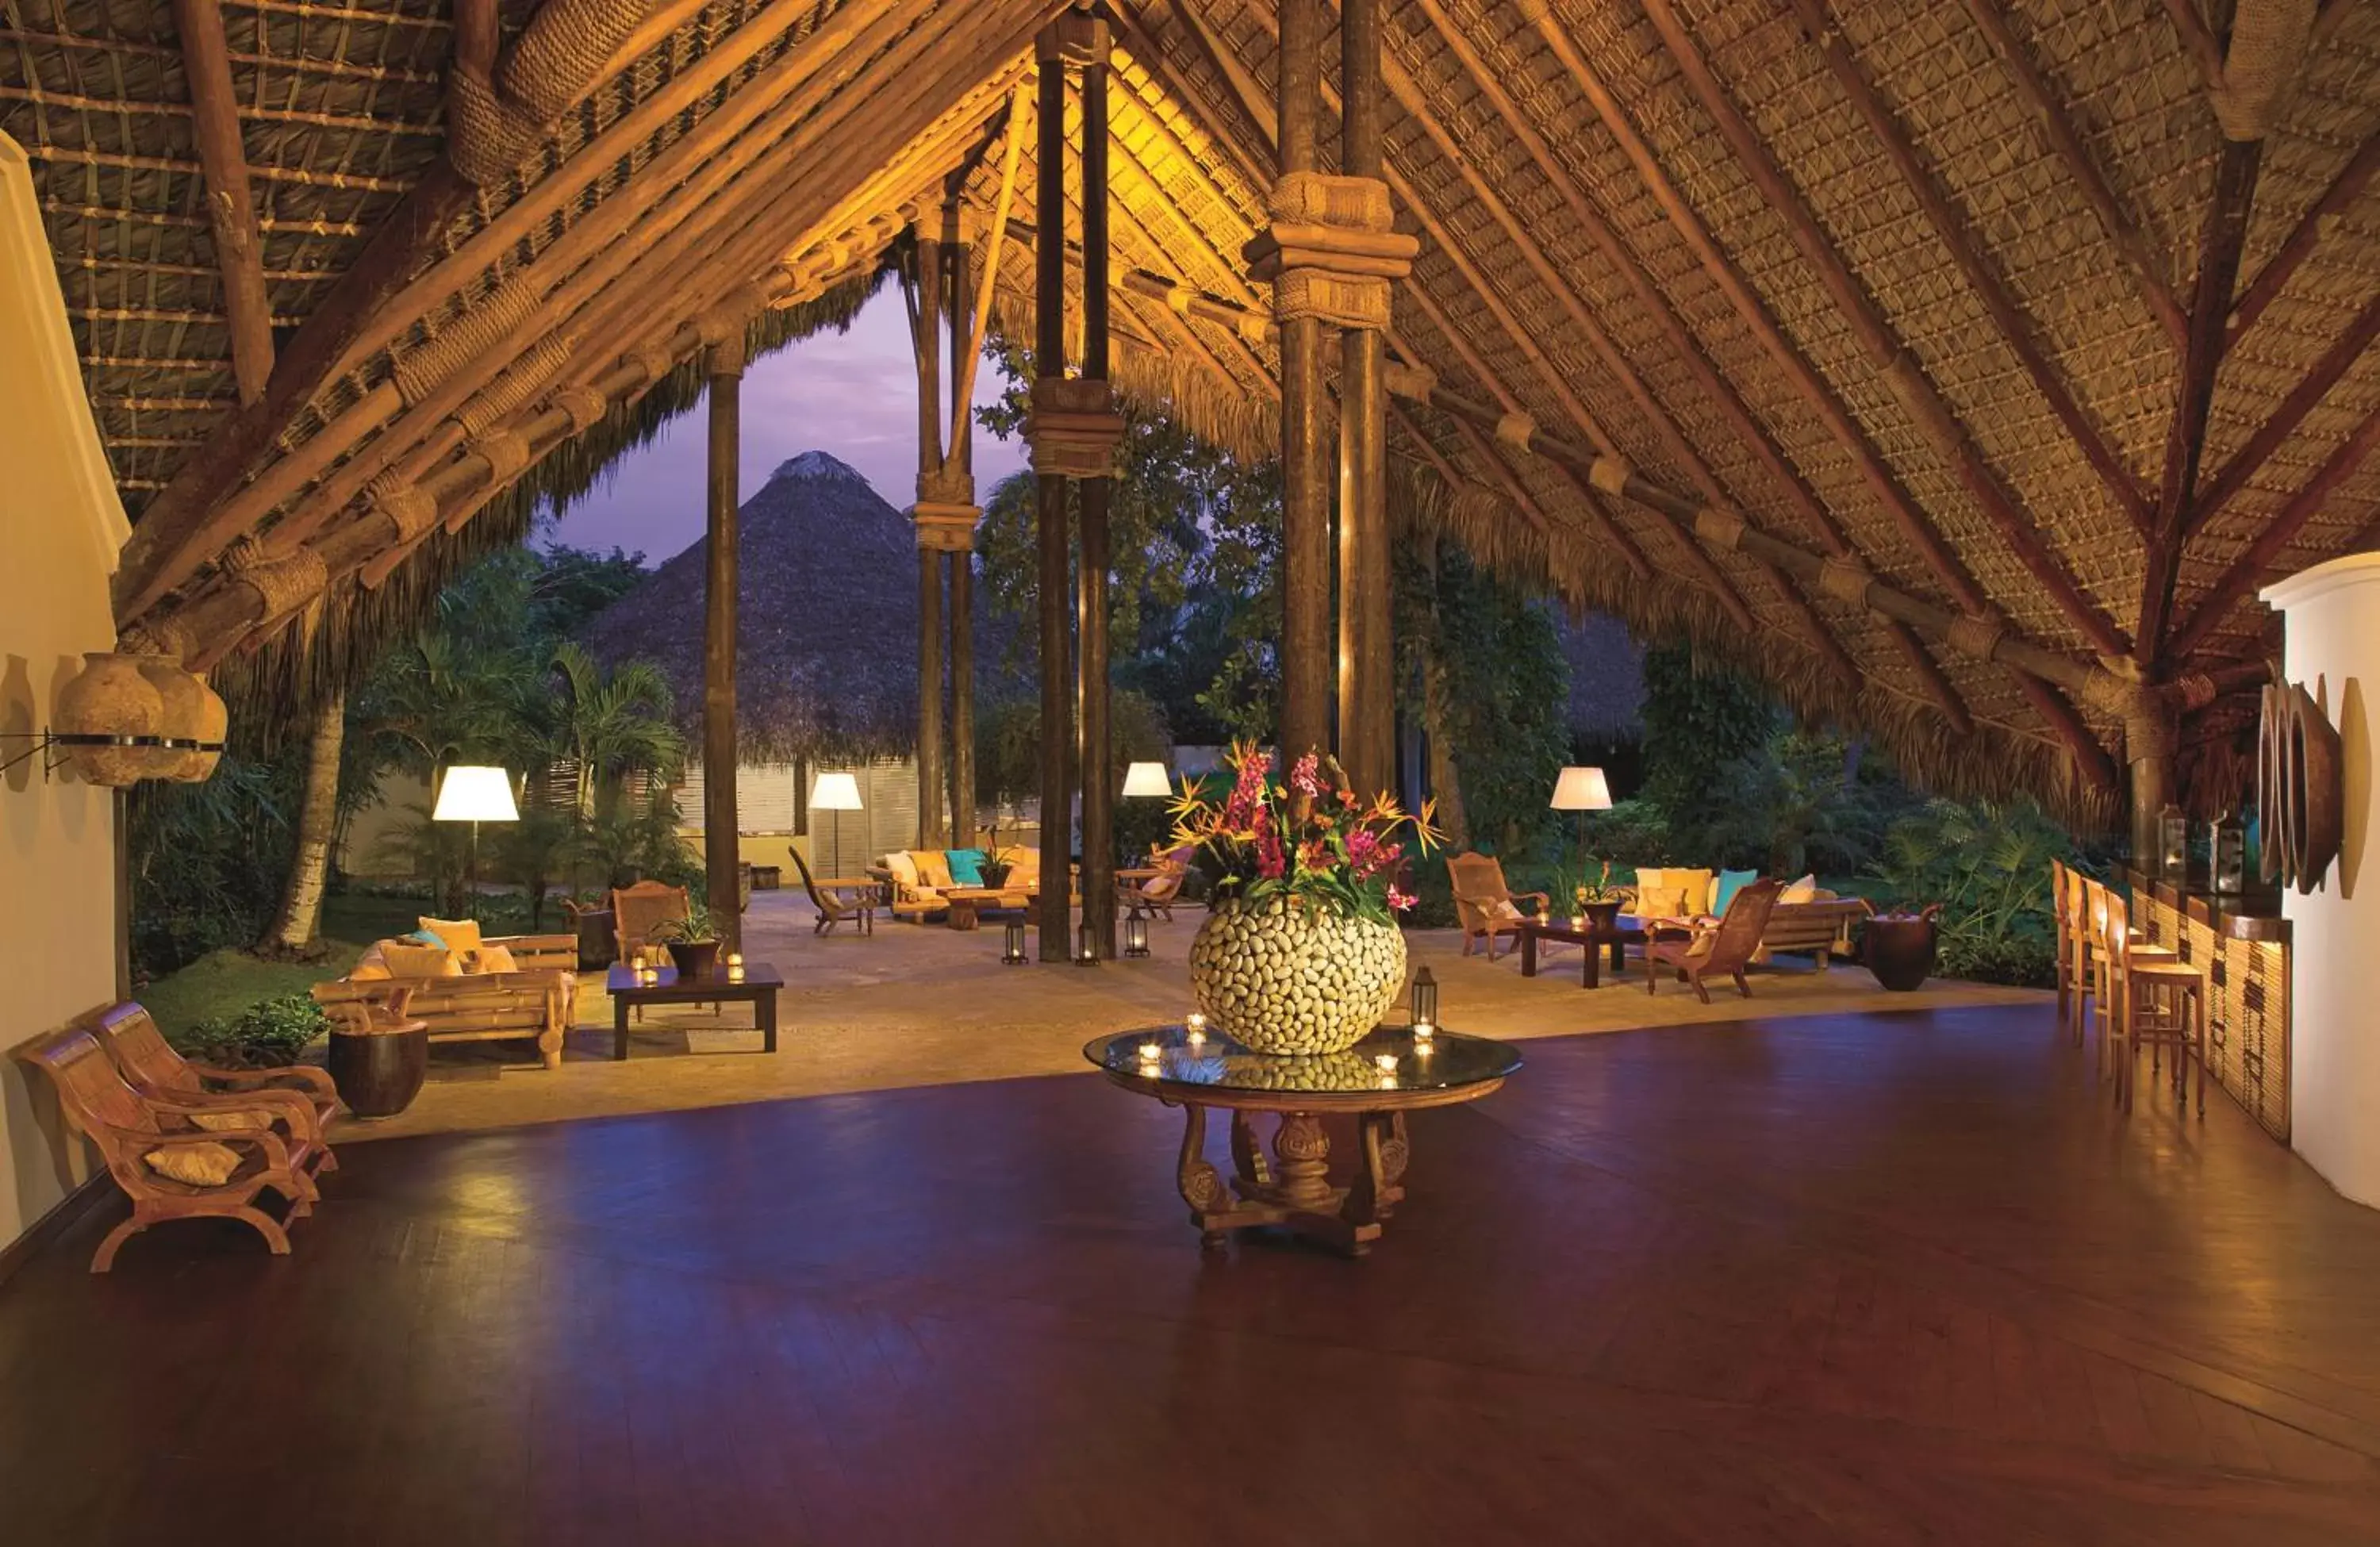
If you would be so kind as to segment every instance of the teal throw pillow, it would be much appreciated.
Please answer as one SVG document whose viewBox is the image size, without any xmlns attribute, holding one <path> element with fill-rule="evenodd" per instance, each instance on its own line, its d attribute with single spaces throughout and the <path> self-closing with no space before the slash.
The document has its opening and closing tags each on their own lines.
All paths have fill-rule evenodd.
<svg viewBox="0 0 2380 1547">
<path fill-rule="evenodd" d="M 426 929 L 418 929 L 401 937 L 403 943 L 451 950 L 442 937 Z"/>
<path fill-rule="evenodd" d="M 1724 916 L 1737 891 L 1759 879 L 1757 871 L 1733 871 L 1722 870 L 1718 875 L 1715 886 L 1712 911 L 1715 915 Z"/>
<path fill-rule="evenodd" d="M 954 884 L 962 887 L 978 888 L 985 884 L 980 868 L 989 857 L 980 847 L 945 851 L 945 858 Z"/>
</svg>

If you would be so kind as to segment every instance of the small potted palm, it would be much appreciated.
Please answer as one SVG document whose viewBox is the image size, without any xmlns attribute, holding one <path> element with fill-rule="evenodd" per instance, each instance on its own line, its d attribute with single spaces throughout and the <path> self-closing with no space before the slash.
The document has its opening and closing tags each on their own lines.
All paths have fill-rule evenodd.
<svg viewBox="0 0 2380 1547">
<path fill-rule="evenodd" d="M 1610 860 L 1601 860 L 1598 871 L 1589 872 L 1583 869 L 1579 882 L 1568 889 L 1579 917 L 1585 919 L 1599 930 L 1611 930 L 1627 899 L 1627 888 L 1613 885 L 1610 879 L 1612 868 Z"/>
<path fill-rule="evenodd" d="M 987 830 L 984 847 L 986 857 L 978 868 L 985 888 L 996 890 L 1004 887 L 1014 863 L 1014 850 L 1002 848 L 998 837 L 998 823 L 995 820 Z"/>
<path fill-rule="evenodd" d="M 705 977 L 714 971 L 720 948 L 720 936 L 714 919 L 705 902 L 690 898 L 685 920 L 668 920 L 653 927 L 649 933 L 652 943 L 666 946 L 680 979 Z"/>
</svg>

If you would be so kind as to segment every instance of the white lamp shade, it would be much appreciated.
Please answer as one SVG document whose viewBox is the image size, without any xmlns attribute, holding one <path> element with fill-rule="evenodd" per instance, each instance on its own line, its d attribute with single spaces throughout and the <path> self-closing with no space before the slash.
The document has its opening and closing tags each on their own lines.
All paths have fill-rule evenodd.
<svg viewBox="0 0 2380 1547">
<path fill-rule="evenodd" d="M 1162 798 L 1170 796 L 1172 792 L 1169 777 L 1162 763 L 1156 761 L 1135 761 L 1129 765 L 1121 793 L 1126 798 Z"/>
<path fill-rule="evenodd" d="M 434 820 L 442 822 L 516 821 L 519 818 L 509 773 L 500 766 L 458 765 L 448 768 L 442 781 L 432 815 Z"/>
<path fill-rule="evenodd" d="M 850 773 L 821 773 L 815 780 L 809 801 L 811 810 L 858 810 L 863 806 L 856 776 Z"/>
<path fill-rule="evenodd" d="M 1561 769 L 1549 804 L 1551 809 L 1561 810 L 1597 810 L 1609 809 L 1613 803 L 1604 772 L 1601 768 L 1572 765 Z"/>
</svg>

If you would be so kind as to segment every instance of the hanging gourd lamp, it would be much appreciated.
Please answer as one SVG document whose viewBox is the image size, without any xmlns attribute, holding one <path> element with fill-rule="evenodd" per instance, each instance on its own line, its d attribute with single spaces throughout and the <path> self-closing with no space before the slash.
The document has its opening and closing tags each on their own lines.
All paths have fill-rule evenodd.
<svg viewBox="0 0 2380 1547">
<path fill-rule="evenodd" d="M 112 652 L 87 652 L 85 668 L 60 688 L 52 731 L 66 746 L 70 761 L 86 783 L 120 788 L 152 775 L 156 739 L 161 736 L 165 709 L 159 690 L 142 671 L 139 657 Z"/>
<path fill-rule="evenodd" d="M 151 750 L 145 777 L 183 782 L 203 777 L 199 768 L 200 755 L 198 751 L 207 691 L 198 679 L 163 653 L 136 656 L 139 672 L 159 694 L 161 712 L 157 733 L 167 745 Z"/>
</svg>

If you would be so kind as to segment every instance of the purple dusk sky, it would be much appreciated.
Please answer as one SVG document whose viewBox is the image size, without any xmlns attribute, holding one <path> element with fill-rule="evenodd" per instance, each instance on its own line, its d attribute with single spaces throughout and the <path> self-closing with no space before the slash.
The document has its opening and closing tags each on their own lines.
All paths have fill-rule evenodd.
<svg viewBox="0 0 2380 1547">
<path fill-rule="evenodd" d="M 905 510 L 915 497 L 917 437 L 916 379 L 905 309 L 897 288 L 888 285 L 861 312 L 847 334 L 822 333 L 756 362 L 744 379 L 741 404 L 740 497 L 757 493 L 777 466 L 806 450 L 823 450 L 856 469 L 889 503 Z M 584 548 L 640 550 L 655 566 L 703 535 L 707 411 L 700 406 L 671 421 L 652 442 L 615 461 L 603 481 L 565 509 L 548 540 Z M 988 496 L 994 482 L 1025 465 L 1022 442 L 1002 442 L 978 427 L 973 446 L 979 500 Z M 979 368 L 974 397 L 978 406 L 997 400 L 1004 384 L 988 360 Z"/>
</svg>

